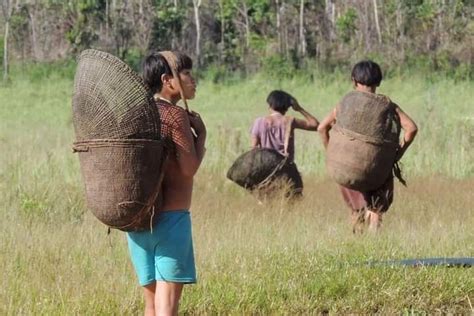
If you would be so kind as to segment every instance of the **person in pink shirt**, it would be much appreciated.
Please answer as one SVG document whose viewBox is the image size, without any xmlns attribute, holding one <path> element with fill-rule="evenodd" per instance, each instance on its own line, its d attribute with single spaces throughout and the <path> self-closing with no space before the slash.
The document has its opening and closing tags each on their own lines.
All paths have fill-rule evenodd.
<svg viewBox="0 0 474 316">
<path fill-rule="evenodd" d="M 251 130 L 251 148 L 266 148 L 273 149 L 284 155 L 288 154 L 288 158 L 293 164 L 295 151 L 295 139 L 294 130 L 299 129 L 311 131 L 317 131 L 319 121 L 313 115 L 308 112 L 299 104 L 295 98 L 286 92 L 279 90 L 274 90 L 268 95 L 267 100 L 269 114 L 265 116 L 259 117 L 255 120 Z M 291 106 L 293 110 L 302 114 L 303 119 L 293 117 L 286 115 Z M 285 153 L 285 136 L 288 128 L 290 128 L 288 144 Z"/>
</svg>

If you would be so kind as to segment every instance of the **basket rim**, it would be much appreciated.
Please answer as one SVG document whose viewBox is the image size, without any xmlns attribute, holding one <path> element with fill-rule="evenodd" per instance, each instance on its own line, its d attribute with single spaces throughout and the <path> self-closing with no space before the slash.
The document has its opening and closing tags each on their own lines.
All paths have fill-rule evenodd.
<svg viewBox="0 0 474 316">
<path fill-rule="evenodd" d="M 133 80 L 137 80 L 141 86 L 145 89 L 151 99 L 150 102 L 153 101 L 152 97 L 152 93 L 148 86 L 144 82 L 142 77 L 122 60 L 116 56 L 112 54 L 102 51 L 95 49 L 87 49 L 82 51 L 78 57 L 78 65 L 84 59 L 89 57 L 90 58 L 98 60 L 105 60 L 113 65 L 117 67 L 118 70 L 126 73 L 131 76 Z"/>
<path fill-rule="evenodd" d="M 166 140 L 162 139 L 119 139 L 106 138 L 102 139 L 91 139 L 74 141 L 73 144 L 83 144 L 102 143 L 162 143 Z"/>
</svg>

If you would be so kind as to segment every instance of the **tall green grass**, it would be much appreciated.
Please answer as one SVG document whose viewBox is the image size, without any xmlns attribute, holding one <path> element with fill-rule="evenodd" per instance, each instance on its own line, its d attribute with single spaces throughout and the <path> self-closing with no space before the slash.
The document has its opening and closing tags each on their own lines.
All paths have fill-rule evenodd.
<svg viewBox="0 0 474 316">
<path fill-rule="evenodd" d="M 395 203 L 385 218 L 382 234 L 353 236 L 350 231 L 347 209 L 343 205 L 335 185 L 326 178 L 324 171 L 324 153 L 316 133 L 297 132 L 296 161 L 304 176 L 306 198 L 294 204 L 278 199 L 259 205 L 253 197 L 225 179 L 225 172 L 233 160 L 249 146 L 249 129 L 255 117 L 266 113 L 265 98 L 270 90 L 280 88 L 293 93 L 305 107 L 319 118 L 323 117 L 352 86 L 343 75 L 322 75 L 282 81 L 256 76 L 245 81 L 217 84 L 206 81 L 200 83 L 197 98 L 190 103 L 191 108 L 201 113 L 208 127 L 207 157 L 197 177 L 192 212 L 199 283 L 185 289 L 181 310 L 188 313 L 265 314 L 326 313 L 473 313 L 474 281 L 471 269 L 435 268 L 367 267 L 367 261 L 421 257 L 474 256 L 473 171 L 473 83 L 468 81 L 457 82 L 445 79 L 427 80 L 422 77 L 394 77 L 383 82 L 380 92 L 388 95 L 413 117 L 420 127 L 419 135 L 403 160 L 405 174 L 409 182 L 409 188 L 397 187 Z M 128 257 L 124 234 L 115 230 L 111 234 L 85 209 L 78 159 L 70 149 L 74 138 L 71 117 L 72 80 L 67 76 L 51 73 L 30 77 L 26 73 L 0 89 L 0 206 L 2 238 L 0 252 L 0 265 L 4 271 L 0 291 L 0 314 L 140 314 L 143 307 L 141 295 Z"/>
</svg>

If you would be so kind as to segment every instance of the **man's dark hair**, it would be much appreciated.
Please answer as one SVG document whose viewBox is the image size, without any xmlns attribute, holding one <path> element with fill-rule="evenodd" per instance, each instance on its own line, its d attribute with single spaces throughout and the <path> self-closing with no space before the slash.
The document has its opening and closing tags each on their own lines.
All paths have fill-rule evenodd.
<svg viewBox="0 0 474 316">
<path fill-rule="evenodd" d="M 289 108 L 290 107 L 296 102 L 295 98 L 289 94 L 283 91 L 279 90 L 273 90 L 268 96 L 266 101 L 270 107 L 271 108 L 276 111 L 282 113 L 280 114 L 285 114 Z"/>
<path fill-rule="evenodd" d="M 365 60 L 359 62 L 353 67 L 351 76 L 353 80 L 357 83 L 367 86 L 379 86 L 383 78 L 382 73 L 380 66 L 376 63 L 370 60 Z"/>
<path fill-rule="evenodd" d="M 150 88 L 153 93 L 160 92 L 162 88 L 163 84 L 161 77 L 163 74 L 172 75 L 171 69 L 163 56 L 158 52 L 153 52 L 146 56 L 142 64 L 142 73 L 143 79 L 146 85 Z M 193 64 L 190 57 L 183 53 L 177 52 L 173 52 L 177 58 L 177 69 L 178 73 L 186 69 L 192 69 Z"/>
</svg>

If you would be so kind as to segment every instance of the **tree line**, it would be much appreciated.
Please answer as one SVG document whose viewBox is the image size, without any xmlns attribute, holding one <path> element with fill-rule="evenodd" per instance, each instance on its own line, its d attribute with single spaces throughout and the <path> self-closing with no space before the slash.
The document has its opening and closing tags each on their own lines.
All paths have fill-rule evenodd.
<svg viewBox="0 0 474 316">
<path fill-rule="evenodd" d="M 460 71 L 472 77 L 474 30 L 474 2 L 469 0 L 181 0 L 2 0 L 2 34 L 0 40 L 4 73 L 8 73 L 8 61 L 53 61 L 69 58 L 84 49 L 92 47 L 110 52 L 135 65 L 149 49 L 168 49 L 184 51 L 192 57 L 199 68 L 213 67 L 222 71 L 238 71 L 246 73 L 253 73 L 264 67 L 268 69 L 279 69 L 279 74 L 303 67 L 311 60 L 328 67 L 351 63 L 357 58 L 366 57 L 378 58 L 385 63 L 399 66 L 414 63 L 421 63 L 434 70 Z"/>
</svg>

